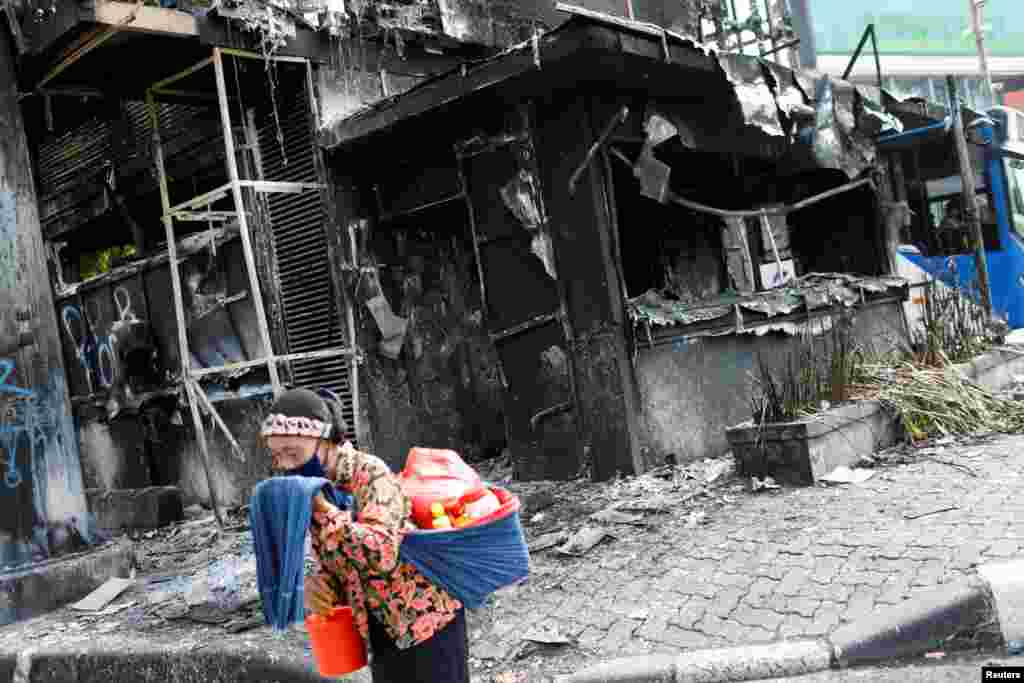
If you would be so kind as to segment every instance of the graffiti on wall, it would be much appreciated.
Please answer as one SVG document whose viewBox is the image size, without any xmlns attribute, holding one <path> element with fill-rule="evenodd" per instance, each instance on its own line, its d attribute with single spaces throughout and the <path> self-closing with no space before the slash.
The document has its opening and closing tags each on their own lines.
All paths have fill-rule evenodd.
<svg viewBox="0 0 1024 683">
<path fill-rule="evenodd" d="M 65 331 L 72 343 L 75 355 L 83 371 L 89 394 L 95 392 L 97 386 L 109 388 L 114 380 L 114 356 L 108 336 L 96 334 L 89 317 L 78 304 L 66 304 L 61 311 L 61 319 Z M 102 359 L 106 359 L 105 365 Z"/>
<path fill-rule="evenodd" d="M 0 548 L 0 559 L 24 560 L 37 553 L 48 554 L 65 546 L 73 535 L 88 544 L 92 539 L 92 524 L 86 508 L 74 425 L 65 405 L 65 386 L 62 370 L 51 370 L 48 381 L 34 388 L 20 387 L 14 380 L 15 362 L 8 358 L 0 358 L 0 502 L 8 495 L 12 496 L 7 504 L 13 504 L 16 509 L 5 511 L 3 528 L 11 537 L 6 548 Z M 31 509 L 17 509 L 29 502 Z"/>
<path fill-rule="evenodd" d="M 24 435 L 30 442 L 34 441 L 33 435 L 38 427 L 33 410 L 26 409 L 27 404 L 36 398 L 34 392 L 7 383 L 14 370 L 14 363 L 8 359 L 0 359 L 0 483 L 7 488 L 15 488 L 22 484 L 24 478 L 17 465 L 17 449 Z"/>
<path fill-rule="evenodd" d="M 96 331 L 102 318 L 96 300 L 88 300 L 83 305 L 68 303 L 61 308 L 60 315 L 64 331 L 72 345 L 73 354 L 81 367 L 88 393 L 92 395 L 98 388 L 109 389 L 123 378 L 119 350 L 119 339 L 131 334 L 133 328 L 146 326 L 136 315 L 133 306 L 131 293 L 123 286 L 117 286 L 112 293 L 113 303 L 116 310 L 115 318 L 106 333 Z"/>
<path fill-rule="evenodd" d="M 169 273 L 164 261 L 136 262 L 107 273 L 102 280 L 60 296 L 56 309 L 72 397 L 105 395 L 108 399 L 108 418 L 119 412 L 117 406 L 131 406 L 138 397 L 168 384 L 178 370 L 178 340 Z M 221 366 L 263 356 L 262 342 L 255 328 L 255 310 L 247 291 L 240 242 L 231 237 L 216 251 L 202 247 L 191 252 L 183 246 L 181 260 L 183 295 L 192 366 L 199 367 Z"/>
<path fill-rule="evenodd" d="M 17 274 L 17 265 L 16 212 L 15 197 L 13 193 L 8 191 L 0 191 L 0 291 L 11 290 L 16 286 Z"/>
</svg>

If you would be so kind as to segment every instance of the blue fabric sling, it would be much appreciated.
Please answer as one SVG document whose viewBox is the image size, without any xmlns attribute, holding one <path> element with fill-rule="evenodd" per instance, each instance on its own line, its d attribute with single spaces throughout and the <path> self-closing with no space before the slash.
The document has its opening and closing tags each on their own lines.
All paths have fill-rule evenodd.
<svg viewBox="0 0 1024 683">
<path fill-rule="evenodd" d="M 529 553 L 521 528 L 519 512 L 515 510 L 504 516 L 484 524 L 453 530 L 411 531 L 406 534 L 400 548 L 400 558 L 414 565 L 425 576 L 462 602 L 464 606 L 473 609 L 480 607 L 490 593 L 526 578 L 529 573 Z"/>
<path fill-rule="evenodd" d="M 312 516 L 312 501 L 316 494 L 324 492 L 328 500 L 341 508 L 345 502 L 327 479 L 302 476 L 288 476 L 269 479 L 258 484 L 251 497 L 249 515 L 257 564 L 257 580 L 266 622 L 275 629 L 282 630 L 304 618 L 303 584 L 305 539 Z"/>
</svg>

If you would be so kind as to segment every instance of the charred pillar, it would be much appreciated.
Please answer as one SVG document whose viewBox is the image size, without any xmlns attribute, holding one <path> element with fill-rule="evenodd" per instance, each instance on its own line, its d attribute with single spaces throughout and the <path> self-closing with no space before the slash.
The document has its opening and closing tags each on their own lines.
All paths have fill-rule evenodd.
<svg viewBox="0 0 1024 683">
<path fill-rule="evenodd" d="M 28 145 L 18 98 L 11 33 L 6 25 L 0 27 L 0 349 L 4 350 L 0 360 L 0 569 L 70 549 L 89 537 L 87 506 L 83 490 L 77 438 L 67 393 L 60 340 L 43 241 Z M 0 603 L 0 623 L 4 623 L 3 607 Z"/>
<path fill-rule="evenodd" d="M 587 100 L 574 94 L 571 99 L 556 98 L 538 105 L 535 135 L 552 238 L 559 263 L 559 277 L 566 289 L 566 301 L 573 337 L 574 370 L 578 395 L 580 436 L 591 465 L 593 478 L 603 481 L 618 472 L 629 473 L 644 470 L 639 447 L 635 386 L 627 346 L 624 293 L 617 266 L 612 209 L 599 156 L 595 157 L 578 177 L 573 192 L 568 191 L 570 178 L 617 109 L 613 103 L 601 103 L 589 108 Z"/>
</svg>

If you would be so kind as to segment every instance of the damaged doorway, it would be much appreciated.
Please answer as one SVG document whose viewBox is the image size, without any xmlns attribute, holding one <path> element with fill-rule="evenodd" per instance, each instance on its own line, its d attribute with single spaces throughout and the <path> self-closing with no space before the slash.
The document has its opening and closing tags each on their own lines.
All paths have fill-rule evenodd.
<svg viewBox="0 0 1024 683">
<path fill-rule="evenodd" d="M 518 479 L 567 478 L 576 474 L 580 466 L 576 397 L 571 352 L 568 346 L 564 301 L 558 285 L 555 262 L 535 170 L 535 156 L 529 135 L 521 134 L 488 139 L 477 138 L 456 146 L 464 194 L 468 205 L 484 304 L 487 330 L 500 359 L 505 396 L 508 439 Z"/>
</svg>

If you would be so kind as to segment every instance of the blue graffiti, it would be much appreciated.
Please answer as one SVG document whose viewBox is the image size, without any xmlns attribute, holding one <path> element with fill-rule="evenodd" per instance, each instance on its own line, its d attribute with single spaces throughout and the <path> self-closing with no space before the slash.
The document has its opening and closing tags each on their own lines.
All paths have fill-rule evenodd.
<svg viewBox="0 0 1024 683">
<path fill-rule="evenodd" d="M 49 381 L 29 389 L 17 386 L 10 379 L 16 367 L 11 359 L 0 358 L 0 469 L 0 490 L 6 489 L 12 493 L 29 480 L 32 490 L 33 523 L 31 537 L 0 543 L 0 558 L 28 561 L 30 551 L 48 554 L 51 549 L 49 531 L 53 529 L 75 529 L 86 543 L 94 543 L 95 523 L 86 506 L 75 428 L 66 403 L 66 387 L 62 369 L 50 370 Z M 28 457 L 24 472 L 18 465 L 18 452 Z"/>
<path fill-rule="evenodd" d="M 35 454 L 39 447 L 45 448 L 51 434 L 57 426 L 57 421 L 51 407 L 42 405 L 36 393 L 30 390 L 15 386 L 6 382 L 14 370 L 14 363 L 8 359 L 0 359 L 0 399 L 3 408 L 0 414 L 0 464 L 4 468 L 2 480 L 4 485 L 11 490 L 23 484 L 24 477 L 17 465 L 17 453 L 20 445 L 25 444 L 29 447 L 31 462 L 35 462 Z"/>
<path fill-rule="evenodd" d="M 76 305 L 68 304 L 63 307 L 61 314 L 64 329 L 74 345 L 76 356 L 83 370 L 89 394 L 93 394 L 97 386 L 110 389 L 118 377 L 118 366 L 116 350 L 116 338 L 110 335 L 97 335 L 90 322 L 88 315 L 84 315 Z M 129 302 L 128 314 L 132 315 Z"/>
</svg>

